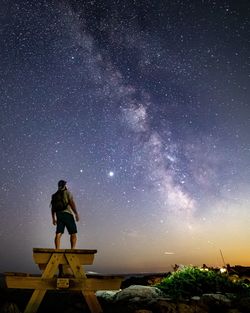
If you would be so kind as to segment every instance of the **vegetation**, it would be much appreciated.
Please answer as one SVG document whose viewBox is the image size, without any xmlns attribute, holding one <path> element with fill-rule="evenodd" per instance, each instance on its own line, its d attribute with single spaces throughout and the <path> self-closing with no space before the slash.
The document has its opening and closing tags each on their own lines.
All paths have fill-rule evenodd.
<svg viewBox="0 0 250 313">
<path fill-rule="evenodd" d="M 194 296 L 199 296 L 205 293 L 214 293 L 218 292 L 225 293 L 233 293 L 237 295 L 250 293 L 250 285 L 243 282 L 239 280 L 233 280 L 225 273 L 221 273 L 218 271 L 212 270 L 193 267 L 186 267 L 178 270 L 167 277 L 162 279 L 162 280 L 159 284 L 155 285 L 164 292 L 173 298 L 177 299 L 184 298 L 188 298 Z"/>
</svg>

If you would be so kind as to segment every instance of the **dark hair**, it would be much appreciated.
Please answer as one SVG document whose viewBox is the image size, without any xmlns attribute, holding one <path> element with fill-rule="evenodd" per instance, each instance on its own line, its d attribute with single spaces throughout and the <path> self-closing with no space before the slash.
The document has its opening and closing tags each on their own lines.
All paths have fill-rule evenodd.
<svg viewBox="0 0 250 313">
<path fill-rule="evenodd" d="M 65 187 L 65 186 L 67 182 L 63 180 L 60 180 L 58 183 L 58 188 L 62 188 Z"/>
</svg>

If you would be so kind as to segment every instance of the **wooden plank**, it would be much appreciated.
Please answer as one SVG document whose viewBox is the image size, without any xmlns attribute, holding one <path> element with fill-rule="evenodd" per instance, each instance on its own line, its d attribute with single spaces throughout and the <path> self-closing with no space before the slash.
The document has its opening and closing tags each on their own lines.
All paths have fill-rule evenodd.
<svg viewBox="0 0 250 313">
<path fill-rule="evenodd" d="M 63 256 L 65 255 L 61 254 L 54 253 L 51 257 L 48 263 L 46 268 L 43 273 L 41 278 L 49 278 L 53 277 L 56 272 L 58 268 L 59 264 L 61 264 L 62 260 L 65 257 Z"/>
<path fill-rule="evenodd" d="M 95 249 L 61 249 L 43 248 L 33 248 L 33 253 L 65 253 L 82 254 L 96 254 L 97 252 L 97 250 Z"/>
<path fill-rule="evenodd" d="M 22 289 L 46 289 L 51 290 L 56 289 L 56 278 L 48 279 L 43 279 L 43 280 L 39 277 L 29 277 L 11 276 L 6 276 L 5 278 L 7 287 L 9 288 Z"/>
<path fill-rule="evenodd" d="M 85 278 L 79 279 L 73 278 L 69 278 L 69 286 L 68 290 L 75 290 L 73 291 L 80 290 L 88 291 L 107 290 L 119 290 L 121 285 L 122 279 L 124 278 L 118 277 L 107 277 L 105 278 Z M 48 279 L 42 279 L 39 277 L 29 277 L 15 276 L 6 276 L 6 283 L 8 288 L 23 289 L 37 289 L 56 290 L 57 286 L 57 278 L 55 277 Z"/>
<path fill-rule="evenodd" d="M 32 295 L 25 309 L 24 313 L 33 313 L 37 312 L 38 308 L 39 308 L 40 304 L 42 301 L 46 292 L 46 290 L 35 290 Z"/>
<path fill-rule="evenodd" d="M 38 309 L 43 299 L 47 289 L 43 289 L 41 284 L 40 286 L 39 285 L 34 291 L 25 309 L 24 313 L 35 313 Z M 60 254 L 54 253 L 51 257 L 46 268 L 43 273 L 41 277 L 41 281 L 43 279 L 47 279 L 52 278 L 57 270 L 58 267 L 62 258 L 63 258 L 63 254 Z"/>
<path fill-rule="evenodd" d="M 123 278 L 119 277 L 108 277 L 106 278 L 101 278 L 103 279 L 95 278 L 87 278 L 85 285 L 82 289 L 85 290 L 90 290 L 94 291 L 101 290 L 119 290 L 122 282 Z"/>
<path fill-rule="evenodd" d="M 36 264 L 38 264 L 40 269 L 44 269 L 44 263 L 46 267 L 46 265 L 49 261 L 53 253 L 45 252 L 37 252 L 33 253 L 33 258 Z M 94 260 L 94 253 L 88 253 L 90 254 L 85 253 L 83 254 L 73 254 L 77 256 L 80 262 L 80 264 L 85 265 L 92 265 Z M 64 256 L 61 264 L 66 264 L 68 263 Z M 68 252 L 64 254 L 61 255 L 66 255 L 70 253 Z M 61 254 L 60 252 L 59 254 Z"/>
<path fill-rule="evenodd" d="M 94 292 L 90 291 L 82 291 L 82 293 L 86 301 L 91 312 L 92 313 L 103 313 L 103 311 L 99 302 Z"/>
<path fill-rule="evenodd" d="M 80 263 L 78 256 L 72 253 L 66 253 L 65 256 L 66 257 L 75 277 L 77 278 L 84 279 L 85 277 L 86 281 L 84 282 L 87 282 L 86 275 Z M 92 313 L 101 313 L 103 312 L 99 302 L 96 296 L 94 291 L 89 290 L 89 291 L 84 290 L 85 286 L 82 291 L 82 293 L 86 301 L 91 312 Z"/>
<path fill-rule="evenodd" d="M 5 272 L 4 275 L 7 276 L 21 276 L 26 277 L 31 275 L 27 273 L 17 272 Z"/>
<path fill-rule="evenodd" d="M 72 270 L 75 277 L 78 278 L 86 278 L 86 275 L 81 264 L 80 260 L 78 255 L 67 253 L 69 254 L 65 254 L 65 256 Z"/>
</svg>

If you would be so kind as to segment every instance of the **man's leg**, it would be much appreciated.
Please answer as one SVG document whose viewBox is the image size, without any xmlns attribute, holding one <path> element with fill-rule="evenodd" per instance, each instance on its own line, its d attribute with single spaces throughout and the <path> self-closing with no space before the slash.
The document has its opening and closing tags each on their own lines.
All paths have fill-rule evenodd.
<svg viewBox="0 0 250 313">
<path fill-rule="evenodd" d="M 54 243 L 55 241 L 55 247 L 56 249 L 60 249 L 60 241 L 62 234 L 63 233 L 56 233 Z"/>
<path fill-rule="evenodd" d="M 77 236 L 75 232 L 74 234 L 71 234 L 70 237 L 71 249 L 74 249 L 76 245 L 77 240 Z"/>
</svg>

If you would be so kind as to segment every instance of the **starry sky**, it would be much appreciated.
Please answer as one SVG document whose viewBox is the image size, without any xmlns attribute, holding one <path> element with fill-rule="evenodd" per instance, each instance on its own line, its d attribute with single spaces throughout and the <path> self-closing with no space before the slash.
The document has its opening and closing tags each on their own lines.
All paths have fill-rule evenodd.
<svg viewBox="0 0 250 313">
<path fill-rule="evenodd" d="M 220 249 L 226 262 L 231 264 L 250 265 L 250 103 L 249 83 L 250 79 L 250 8 L 247 0 L 227 1 L 191 0 L 125 0 L 87 1 L 73 0 L 1 0 L 0 25 L 1 48 L 0 53 L 0 104 L 1 108 L 0 121 L 0 205 L 1 215 L 0 222 L 1 254 L 0 271 L 36 272 L 37 268 L 32 259 L 32 247 L 54 248 L 54 233 L 49 206 L 51 195 L 56 191 L 58 180 L 65 179 L 74 197 L 80 216 L 77 248 L 98 250 L 94 263 L 88 270 L 110 273 L 155 272 L 168 271 L 174 263 L 219 266 L 223 265 Z M 65 232 L 61 248 L 69 248 L 69 237 Z"/>
</svg>

